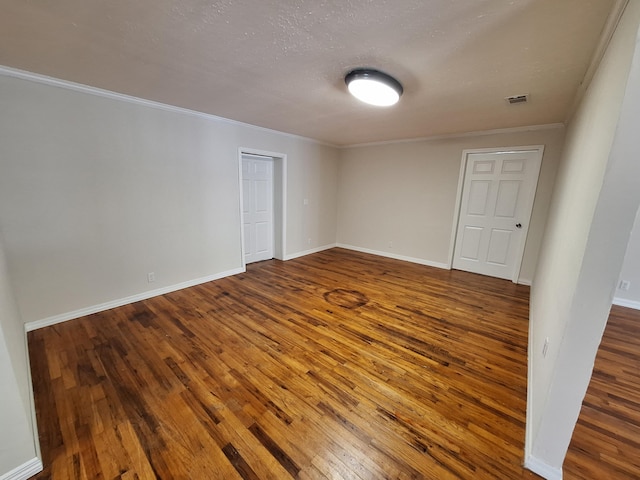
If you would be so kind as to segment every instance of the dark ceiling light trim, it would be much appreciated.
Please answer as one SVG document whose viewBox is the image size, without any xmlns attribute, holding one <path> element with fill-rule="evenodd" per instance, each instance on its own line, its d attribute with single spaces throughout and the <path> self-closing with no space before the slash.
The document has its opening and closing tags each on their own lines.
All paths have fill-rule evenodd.
<svg viewBox="0 0 640 480">
<path fill-rule="evenodd" d="M 399 81 L 389 75 L 374 69 L 359 68 L 351 71 L 345 76 L 345 82 L 351 94 L 360 100 L 371 105 L 382 106 L 390 106 L 396 104 L 403 92 L 403 88 Z"/>
</svg>

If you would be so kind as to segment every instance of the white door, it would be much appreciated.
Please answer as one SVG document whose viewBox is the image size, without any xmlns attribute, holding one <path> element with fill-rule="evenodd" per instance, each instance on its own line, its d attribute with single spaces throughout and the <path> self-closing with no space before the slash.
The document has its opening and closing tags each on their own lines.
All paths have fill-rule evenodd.
<svg viewBox="0 0 640 480">
<path fill-rule="evenodd" d="M 517 282 L 535 194 L 542 157 L 542 149 L 537 150 L 479 153 L 467 153 L 466 163 L 454 253 L 453 268 L 510 280 Z"/>
<path fill-rule="evenodd" d="M 242 159 L 243 207 L 243 227 L 245 264 L 274 258 L 273 255 L 273 162 L 264 158 L 243 154 Z"/>
</svg>

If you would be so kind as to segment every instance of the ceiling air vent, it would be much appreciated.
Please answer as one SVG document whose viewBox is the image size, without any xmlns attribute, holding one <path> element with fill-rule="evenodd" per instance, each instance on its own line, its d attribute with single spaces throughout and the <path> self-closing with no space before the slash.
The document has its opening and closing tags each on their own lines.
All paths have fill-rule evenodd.
<svg viewBox="0 0 640 480">
<path fill-rule="evenodd" d="M 516 104 L 527 103 L 529 99 L 529 95 L 527 94 L 523 94 L 525 95 L 518 95 L 506 97 L 506 101 L 510 104 Z"/>
</svg>

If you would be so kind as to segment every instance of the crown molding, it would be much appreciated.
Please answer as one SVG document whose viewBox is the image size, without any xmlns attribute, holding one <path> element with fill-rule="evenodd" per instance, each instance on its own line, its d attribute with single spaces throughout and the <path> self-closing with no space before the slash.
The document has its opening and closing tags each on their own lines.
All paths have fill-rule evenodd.
<svg viewBox="0 0 640 480">
<path fill-rule="evenodd" d="M 565 128 L 565 123 L 553 123 L 547 124 L 505 128 L 488 130 L 448 134 L 433 136 L 417 137 L 408 139 L 396 140 L 391 140 L 348 145 L 337 147 L 343 149 L 355 148 L 386 145 L 419 142 L 426 142 L 450 139 L 472 137 L 484 136 L 501 134 L 516 133 Z"/>
<path fill-rule="evenodd" d="M 567 123 L 572 119 L 594 76 L 602 60 L 621 19 L 630 0 L 616 0 L 608 16 L 597 44 L 592 56 L 588 67 L 575 95 L 571 106 L 564 122 Z"/>
<path fill-rule="evenodd" d="M 212 121 L 250 128 L 263 132 L 274 134 L 330 147 L 337 148 L 336 145 L 308 137 L 275 130 L 264 127 L 206 113 L 128 95 L 70 81 L 0 65 L 0 76 L 10 77 L 87 94 L 100 97 L 175 113 L 197 117 Z"/>
<path fill-rule="evenodd" d="M 337 145 L 312 138 L 276 130 L 185 108 L 166 104 L 103 89 L 35 73 L 0 65 L 0 76 L 16 78 L 37 83 L 128 103 L 180 114 L 198 117 L 208 120 L 254 129 L 259 131 L 291 138 L 337 149 L 344 149 L 407 143 L 492 135 L 564 128 L 564 123 L 558 123 L 516 127 L 430 136 L 347 145 Z"/>
</svg>

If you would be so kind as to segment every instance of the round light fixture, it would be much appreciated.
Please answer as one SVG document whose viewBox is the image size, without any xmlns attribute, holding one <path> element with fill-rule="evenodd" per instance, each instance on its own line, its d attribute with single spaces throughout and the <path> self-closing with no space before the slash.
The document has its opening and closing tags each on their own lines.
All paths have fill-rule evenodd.
<svg viewBox="0 0 640 480">
<path fill-rule="evenodd" d="M 355 69 L 348 73 L 344 79 L 350 93 L 358 99 L 366 103 L 377 106 L 390 106 L 396 104 L 403 92 L 403 87 L 396 79 L 382 72 L 372 69 Z"/>
</svg>

